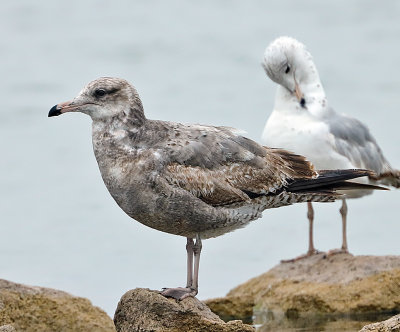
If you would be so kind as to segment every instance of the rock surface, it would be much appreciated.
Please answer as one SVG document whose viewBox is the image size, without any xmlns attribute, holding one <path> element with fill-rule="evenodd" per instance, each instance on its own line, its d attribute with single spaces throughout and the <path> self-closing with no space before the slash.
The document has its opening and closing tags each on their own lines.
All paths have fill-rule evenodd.
<svg viewBox="0 0 400 332">
<path fill-rule="evenodd" d="M 15 330 L 13 326 L 8 324 L 6 325 L 0 326 L 0 332 L 15 332 Z"/>
<path fill-rule="evenodd" d="M 124 294 L 119 303 L 114 318 L 114 323 L 118 332 L 152 332 L 156 331 L 165 332 L 201 332 L 205 331 L 222 332 L 253 332 L 256 330 L 252 326 L 244 324 L 240 321 L 233 321 L 226 323 L 216 315 L 202 302 L 195 298 L 187 298 L 179 302 L 174 299 L 166 298 L 155 291 L 139 288 L 131 290 Z"/>
<path fill-rule="evenodd" d="M 254 298 L 251 296 L 229 296 L 203 301 L 211 308 L 212 312 L 216 313 L 219 317 L 225 321 L 228 321 L 236 319 L 240 319 L 246 323 L 251 324 L 252 323 L 254 302 Z"/>
<path fill-rule="evenodd" d="M 7 328 L 0 331 L 14 331 L 9 328 L 15 328 L 16 331 L 33 332 L 55 332 L 83 332 L 115 332 L 115 328 L 111 319 L 104 311 L 92 305 L 90 301 L 84 298 L 76 297 L 64 292 L 53 289 L 23 285 L 0 279 L 0 325 L 11 324 Z"/>
<path fill-rule="evenodd" d="M 396 315 L 396 316 L 390 318 L 390 319 L 380 322 L 367 325 L 363 327 L 360 331 L 361 332 L 400 332 L 400 315 Z"/>
<path fill-rule="evenodd" d="M 339 254 L 328 257 L 324 254 L 319 254 L 308 258 L 290 263 L 281 263 L 266 273 L 252 279 L 230 291 L 225 298 L 206 301 L 207 305 L 216 313 L 220 315 L 239 317 L 246 316 L 252 309 L 268 312 L 276 317 L 282 314 L 286 317 L 297 318 L 313 314 L 360 314 L 376 312 L 400 312 L 400 256 L 353 256 L 349 254 Z M 220 305 L 224 303 L 235 302 L 235 298 L 241 298 L 242 308 L 225 306 Z"/>
</svg>

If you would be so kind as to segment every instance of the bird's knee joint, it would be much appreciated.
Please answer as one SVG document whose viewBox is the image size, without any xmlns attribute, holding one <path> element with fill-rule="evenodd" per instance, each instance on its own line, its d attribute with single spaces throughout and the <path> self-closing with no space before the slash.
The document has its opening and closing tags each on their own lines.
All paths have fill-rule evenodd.
<svg viewBox="0 0 400 332">
<path fill-rule="evenodd" d="M 193 249 L 193 253 L 196 254 L 200 254 L 200 253 L 202 249 L 202 244 L 200 243 L 196 243 L 195 245 L 194 243 Z"/>
<path fill-rule="evenodd" d="M 186 246 L 186 250 L 193 250 L 194 244 L 193 240 L 192 239 L 188 239 Z"/>
</svg>

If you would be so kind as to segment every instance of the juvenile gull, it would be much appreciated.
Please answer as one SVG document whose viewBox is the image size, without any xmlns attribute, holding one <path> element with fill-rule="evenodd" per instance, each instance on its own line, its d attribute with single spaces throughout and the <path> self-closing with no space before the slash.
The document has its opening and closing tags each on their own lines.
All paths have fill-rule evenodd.
<svg viewBox="0 0 400 332">
<path fill-rule="evenodd" d="M 344 180 L 371 174 L 366 170 L 315 171 L 313 165 L 303 157 L 278 149 L 265 148 L 225 127 L 217 127 L 201 125 L 186 125 L 178 123 L 150 120 L 145 117 L 141 101 L 135 88 L 125 80 L 117 78 L 101 78 L 89 83 L 73 100 L 56 105 L 49 111 L 49 117 L 68 112 L 80 112 L 90 115 L 93 121 L 92 136 L 94 151 L 104 183 L 115 201 L 129 216 L 147 226 L 165 232 L 187 237 L 187 284 L 185 288 L 170 288 L 163 291 L 163 295 L 180 299 L 197 294 L 199 262 L 202 245 L 201 240 L 218 236 L 244 226 L 251 221 L 260 217 L 263 210 L 292 204 L 297 202 L 316 201 L 321 202 L 332 201 L 339 195 L 333 190 L 339 188 L 351 188 L 355 185 Z"/>
<path fill-rule="evenodd" d="M 366 126 L 357 119 L 336 113 L 328 104 L 317 70 L 310 53 L 306 50 L 305 46 L 293 38 L 281 37 L 271 43 L 267 48 L 264 55 L 263 67 L 270 79 L 278 84 L 277 92 L 273 111 L 266 123 L 262 137 L 263 143 L 293 151 L 304 156 L 314 164 L 317 169 L 337 169 L 360 168 L 372 170 L 376 175 L 369 175 L 369 183 L 379 183 L 396 187 L 400 187 L 400 172 L 392 168 L 383 155 L 382 151 Z M 347 203 L 344 197 L 340 211 L 342 218 L 342 248 L 331 251 L 333 253 L 348 252 L 346 229 Z M 307 253 L 299 258 L 308 256 L 317 253 L 313 243 L 313 222 L 314 214 L 312 203 L 308 201 L 309 237 L 309 248 Z M 355 190 L 346 192 L 345 198 L 357 198 L 371 193 L 371 190 Z"/>
</svg>

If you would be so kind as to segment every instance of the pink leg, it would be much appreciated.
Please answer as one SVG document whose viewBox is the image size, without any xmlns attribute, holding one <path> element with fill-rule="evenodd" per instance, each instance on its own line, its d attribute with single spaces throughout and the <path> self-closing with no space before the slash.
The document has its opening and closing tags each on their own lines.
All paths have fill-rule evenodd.
<svg viewBox="0 0 400 332">
<path fill-rule="evenodd" d="M 309 248 L 307 253 L 308 255 L 312 255 L 316 253 L 316 250 L 314 246 L 313 239 L 313 229 L 314 211 L 311 202 L 307 202 L 308 212 L 307 210 L 307 215 L 309 222 Z"/>
<path fill-rule="evenodd" d="M 342 206 L 340 210 L 340 211 L 342 218 L 342 248 L 341 248 L 343 251 L 348 253 L 347 236 L 347 213 L 348 209 L 347 206 L 346 201 L 344 198 L 342 201 Z"/>
<path fill-rule="evenodd" d="M 187 281 L 186 288 L 190 288 L 192 284 L 193 280 L 192 276 L 193 272 L 193 251 L 194 243 L 192 238 L 187 238 L 187 243 L 186 247 L 187 253 Z"/>
<path fill-rule="evenodd" d="M 198 292 L 198 276 L 200 259 L 200 255 L 202 247 L 202 243 L 199 235 L 196 235 L 196 242 L 194 243 L 192 238 L 187 238 L 187 243 L 186 247 L 187 253 L 187 283 L 185 288 L 181 287 L 173 288 L 164 288 L 160 293 L 164 296 L 173 298 L 177 300 L 182 300 L 188 297 L 195 297 Z M 194 268 L 193 265 L 193 256 L 194 258 Z"/>
<path fill-rule="evenodd" d="M 344 253 L 349 254 L 347 240 L 347 214 L 348 210 L 346 200 L 342 198 L 342 207 L 340 208 L 340 212 L 342 219 L 342 247 L 339 249 L 334 249 L 329 251 L 328 254 L 330 256 L 332 255 Z"/>
<path fill-rule="evenodd" d="M 281 260 L 282 263 L 285 263 L 294 262 L 317 254 L 321 252 L 315 249 L 313 241 L 313 231 L 314 211 L 311 202 L 307 202 L 307 217 L 309 221 L 309 247 L 307 253 L 299 256 L 292 259 L 285 260 Z"/>
</svg>

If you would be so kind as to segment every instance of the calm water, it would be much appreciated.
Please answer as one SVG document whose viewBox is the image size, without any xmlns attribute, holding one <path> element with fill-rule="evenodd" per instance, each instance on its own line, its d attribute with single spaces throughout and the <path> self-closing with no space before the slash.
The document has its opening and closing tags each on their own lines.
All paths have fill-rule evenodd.
<svg viewBox="0 0 400 332">
<path fill-rule="evenodd" d="M 368 324 L 374 322 L 386 320 L 396 314 L 395 312 L 361 314 L 339 315 L 306 315 L 296 318 L 292 317 L 289 319 L 282 313 L 277 315 L 270 312 L 263 311 L 259 312 L 256 311 L 252 319 L 254 322 L 258 332 L 317 332 L 321 331 L 336 332 L 351 332 L 358 331 Z"/>
<path fill-rule="evenodd" d="M 57 288 L 88 298 L 112 315 L 122 294 L 131 288 L 177 286 L 185 282 L 185 239 L 151 230 L 129 219 L 115 204 L 104 187 L 92 152 L 90 119 L 80 114 L 69 114 L 62 117 L 47 119 L 47 111 L 56 103 L 70 99 L 89 81 L 100 76 L 121 76 L 133 82 L 141 95 L 148 118 L 233 126 L 246 130 L 249 137 L 258 140 L 273 104 L 275 86 L 267 78 L 260 65 L 264 49 L 277 36 L 290 35 L 304 42 L 313 54 L 331 104 L 338 110 L 354 115 L 368 124 L 392 164 L 400 167 L 399 131 L 400 115 L 400 19 L 400 3 L 396 1 L 339 1 L 324 3 L 317 1 L 197 1 L 73 1 L 7 1 L 2 2 L 0 14 L 0 83 L 1 97 L 0 120 L 0 214 L 1 220 L 0 277 L 18 282 Z M 200 299 L 222 296 L 232 287 L 267 270 L 284 258 L 292 257 L 305 251 L 307 228 L 305 205 L 265 212 L 263 218 L 244 229 L 204 243 L 200 273 Z M 383 192 L 349 203 L 349 247 L 354 254 L 400 254 L 398 242 L 399 224 L 397 209 L 400 191 Z M 315 243 L 319 249 L 326 250 L 340 245 L 339 203 L 317 206 Z"/>
</svg>

